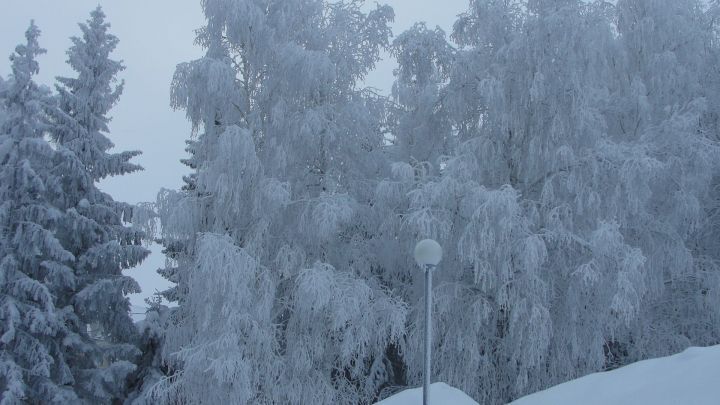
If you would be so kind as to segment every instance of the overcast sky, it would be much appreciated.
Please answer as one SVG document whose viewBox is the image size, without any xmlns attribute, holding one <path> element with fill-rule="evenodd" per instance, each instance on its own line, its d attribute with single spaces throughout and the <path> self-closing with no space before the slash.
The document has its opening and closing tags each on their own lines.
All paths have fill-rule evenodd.
<svg viewBox="0 0 720 405">
<path fill-rule="evenodd" d="M 190 128 L 183 111 L 173 111 L 169 106 L 169 86 L 175 67 L 179 63 L 200 57 L 203 51 L 194 46 L 194 30 L 204 24 L 199 0 L 6 0 L 0 18 L 0 58 L 0 76 L 7 77 L 10 71 L 8 58 L 17 44 L 24 42 L 24 33 L 33 18 L 43 33 L 39 43 L 49 52 L 39 58 L 40 66 L 39 82 L 52 86 L 56 75 L 74 75 L 67 66 L 65 53 L 71 43 L 68 37 L 81 34 L 76 23 L 87 20 L 90 10 L 101 4 L 111 25 L 111 32 L 121 40 L 113 56 L 124 61 L 127 69 L 119 75 L 126 81 L 124 92 L 118 104 L 111 112 L 110 138 L 119 150 L 140 150 L 144 153 L 135 161 L 145 167 L 145 171 L 104 181 L 100 186 L 117 199 L 133 203 L 154 200 L 159 188 L 178 188 L 181 184 L 181 178 L 189 170 L 178 162 L 184 155 L 184 141 L 188 137 Z M 394 34 L 398 34 L 419 21 L 426 21 L 429 27 L 439 26 L 449 33 L 457 15 L 466 9 L 469 0 L 386 0 L 395 10 Z M 143 305 L 143 299 L 166 284 L 154 271 L 163 265 L 164 258 L 155 245 L 152 256 L 138 268 L 127 272 L 139 281 L 144 290 L 142 294 L 131 297 L 133 305 Z M 393 80 L 394 61 L 385 59 L 368 78 L 366 84 L 388 92 Z"/>
</svg>

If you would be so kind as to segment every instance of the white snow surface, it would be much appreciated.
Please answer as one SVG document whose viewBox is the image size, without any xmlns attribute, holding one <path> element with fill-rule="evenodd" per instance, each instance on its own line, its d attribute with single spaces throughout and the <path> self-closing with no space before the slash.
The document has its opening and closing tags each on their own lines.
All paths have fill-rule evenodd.
<svg viewBox="0 0 720 405">
<path fill-rule="evenodd" d="M 619 405 L 643 404 L 650 405 L 720 405 L 720 345 L 702 348 L 690 348 L 678 354 L 666 357 L 642 361 L 611 371 L 592 374 L 556 386 L 516 400 L 512 405 L 604 405 L 608 404 Z"/>
<path fill-rule="evenodd" d="M 430 405 L 478 405 L 478 403 L 461 391 L 442 382 L 437 382 L 430 385 Z M 422 387 L 402 391 L 375 404 L 376 405 L 415 405 L 422 404 Z"/>
<path fill-rule="evenodd" d="M 611 371 L 591 374 L 524 397 L 514 401 L 509 405 L 635 405 L 639 404 L 652 405 L 718 405 L 720 401 L 720 345 L 702 348 L 694 347 L 675 355 L 642 361 Z M 477 405 L 478 403 L 461 391 L 444 383 L 439 382 L 431 385 L 430 405 Z M 422 403 L 422 387 L 403 391 L 375 404 L 377 405 L 416 405 Z"/>
</svg>

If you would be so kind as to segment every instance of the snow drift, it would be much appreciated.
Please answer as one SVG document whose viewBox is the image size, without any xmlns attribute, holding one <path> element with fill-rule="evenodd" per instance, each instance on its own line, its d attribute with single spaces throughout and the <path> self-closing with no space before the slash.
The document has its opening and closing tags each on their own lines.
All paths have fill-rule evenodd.
<svg viewBox="0 0 720 405">
<path fill-rule="evenodd" d="M 556 386 L 516 400 L 509 405 L 574 405 L 578 404 L 591 405 L 634 405 L 638 404 L 657 405 L 717 405 L 720 400 L 720 386 L 718 378 L 720 374 L 720 345 L 702 348 L 694 347 L 672 356 L 642 361 L 611 371 L 592 374 Z M 477 405 L 478 403 L 461 391 L 446 384 L 438 382 L 431 385 L 431 405 Z M 406 390 L 377 403 L 376 405 L 414 405 L 422 403 L 422 387 Z"/>
<path fill-rule="evenodd" d="M 478 405 L 478 403 L 461 391 L 442 382 L 431 384 L 430 391 L 430 404 L 435 405 Z M 422 404 L 422 387 L 405 390 L 375 404 L 376 405 L 413 405 Z"/>
<path fill-rule="evenodd" d="M 637 404 L 660 405 L 717 405 L 720 400 L 720 345 L 703 348 L 690 348 L 678 354 L 666 357 L 642 361 L 611 371 L 591 374 L 530 395 L 517 400 L 511 405 L 570 405 L 574 404 L 595 405 L 626 405 Z"/>
</svg>

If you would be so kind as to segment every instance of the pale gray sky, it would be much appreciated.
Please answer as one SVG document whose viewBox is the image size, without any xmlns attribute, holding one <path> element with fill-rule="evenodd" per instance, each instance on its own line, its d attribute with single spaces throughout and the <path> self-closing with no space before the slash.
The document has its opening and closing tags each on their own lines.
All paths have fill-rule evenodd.
<svg viewBox="0 0 720 405">
<path fill-rule="evenodd" d="M 65 53 L 71 43 L 68 37 L 79 34 L 77 23 L 87 19 L 91 10 L 101 4 L 111 25 L 111 32 L 120 38 L 120 43 L 113 57 L 124 60 L 127 69 L 119 75 L 126 81 L 125 90 L 118 104 L 113 110 L 110 137 L 119 150 L 140 150 L 144 153 L 135 161 L 145 167 L 145 171 L 104 181 L 101 187 L 119 200 L 133 203 L 154 200 L 160 187 L 175 188 L 181 186 L 181 178 L 189 170 L 178 162 L 184 155 L 184 141 L 188 137 L 190 128 L 183 111 L 173 111 L 169 106 L 169 86 L 176 64 L 200 57 L 203 52 L 193 45 L 195 29 L 203 25 L 204 20 L 198 0 L 6 0 L 0 19 L 0 75 L 6 78 L 10 71 L 9 57 L 16 45 L 24 41 L 24 33 L 33 18 L 43 33 L 39 43 L 49 52 L 40 58 L 39 83 L 53 85 L 55 76 L 73 74 L 65 63 Z M 419 21 L 425 21 L 431 27 L 438 25 L 449 34 L 457 15 L 466 9 L 469 0 L 388 0 L 383 2 L 393 7 L 396 15 L 393 33 L 398 34 Z M 131 297 L 132 304 L 143 306 L 143 299 L 158 289 L 163 289 L 167 282 L 154 272 L 163 265 L 164 258 L 157 245 L 152 247 L 153 253 L 140 267 L 128 271 L 143 287 L 143 293 Z M 388 92 L 393 80 L 394 61 L 386 58 L 367 79 L 366 84 Z"/>
</svg>

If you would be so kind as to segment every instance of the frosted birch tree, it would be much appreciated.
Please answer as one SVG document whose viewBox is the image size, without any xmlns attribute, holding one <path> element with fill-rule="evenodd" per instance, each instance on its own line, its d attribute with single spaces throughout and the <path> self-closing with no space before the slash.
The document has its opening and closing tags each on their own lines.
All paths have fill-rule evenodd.
<svg viewBox="0 0 720 405">
<path fill-rule="evenodd" d="M 327 2 L 312 0 L 274 1 L 248 0 L 237 2 L 219 0 L 202 2 L 208 23 L 199 33 L 198 40 L 207 50 L 205 58 L 178 66 L 173 85 L 173 104 L 186 110 L 198 136 L 189 145 L 193 156 L 186 162 L 196 169 L 183 191 L 163 193 L 158 205 L 163 221 L 163 241 L 173 253 L 170 268 L 162 271 L 179 284 L 170 294 L 181 304 L 172 316 L 165 344 L 165 356 L 176 372 L 154 389 L 157 398 L 166 401 L 191 401 L 267 403 L 370 403 L 385 382 L 390 369 L 384 352 L 402 337 L 406 310 L 377 279 L 378 270 L 368 252 L 368 240 L 373 232 L 370 205 L 377 176 L 383 161 L 383 102 L 357 85 L 378 58 L 380 49 L 387 46 L 392 10 L 383 5 L 364 13 L 361 1 Z"/>
<path fill-rule="evenodd" d="M 626 79 L 620 91 L 625 101 L 615 113 L 618 128 L 613 131 L 625 140 L 633 140 L 642 145 L 645 159 L 654 170 L 639 189 L 647 200 L 638 215 L 629 214 L 621 219 L 626 236 L 647 256 L 648 274 L 646 278 L 648 297 L 641 305 L 638 325 L 628 331 L 628 355 L 631 360 L 676 352 L 690 345 L 707 345 L 717 343 L 720 318 L 718 282 L 720 278 L 717 250 L 713 248 L 717 240 L 718 166 L 718 73 L 710 67 L 716 63 L 719 53 L 713 10 L 707 10 L 702 2 L 687 0 L 675 2 L 657 1 L 619 1 L 617 6 L 620 41 L 627 56 Z"/>
<path fill-rule="evenodd" d="M 417 154 L 408 140 L 423 133 L 422 128 L 433 117 L 450 117 L 445 121 L 434 121 L 433 138 L 421 144 L 450 145 L 451 149 L 433 148 L 450 155 L 432 167 L 436 173 L 419 181 L 412 164 L 397 164 L 382 193 L 383 201 L 397 201 L 387 221 L 397 223 L 395 235 L 434 237 L 443 244 L 447 253 L 436 283 L 435 376 L 487 403 L 503 403 L 524 394 L 587 373 L 678 350 L 689 345 L 717 343 L 717 259 L 710 247 L 717 238 L 717 128 L 712 106 L 717 73 L 707 69 L 718 56 L 712 23 L 698 2 L 622 1 L 615 7 L 604 2 L 554 1 L 474 1 L 456 23 L 453 38 L 459 47 L 444 80 L 443 56 L 448 45 L 415 28 L 399 38 L 396 90 L 420 83 L 422 65 L 437 77 L 428 96 L 404 98 L 396 91 L 396 100 L 401 106 L 396 133 L 400 156 Z M 408 350 L 409 384 L 420 382 L 420 350 Z M 418 330 L 423 320 L 415 315 L 408 325 L 408 346 L 419 348 Z M 425 105 L 433 106 L 422 120 L 412 116 Z M 402 126 L 403 118 L 416 126 Z"/>
<path fill-rule="evenodd" d="M 360 2 L 209 0 L 202 3 L 208 22 L 197 35 L 206 57 L 178 66 L 173 83 L 172 104 L 186 111 L 194 129 L 185 162 L 192 170 L 181 191 L 162 191 L 157 205 L 169 264 L 162 273 L 178 285 L 163 294 L 181 305 L 171 313 L 163 355 L 171 374 L 153 389 L 154 398 L 165 402 L 366 403 L 397 385 L 417 385 L 421 379 L 422 279 L 409 254 L 415 241 L 431 236 L 441 242 L 446 252 L 435 286 L 434 377 L 465 390 L 481 403 L 500 403 L 584 374 L 675 351 L 689 345 L 717 343 L 720 302 L 718 283 L 718 95 L 716 6 L 704 7 L 698 1 L 630 0 L 612 3 L 568 0 L 473 0 L 454 26 L 452 46 L 441 31 L 418 24 L 389 44 L 388 7 L 364 12 Z M 377 59 L 379 49 L 389 46 L 399 63 L 391 101 L 362 90 L 358 85 Z"/>
</svg>

